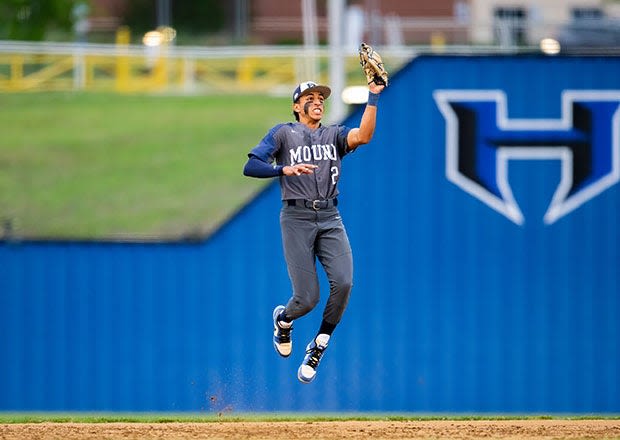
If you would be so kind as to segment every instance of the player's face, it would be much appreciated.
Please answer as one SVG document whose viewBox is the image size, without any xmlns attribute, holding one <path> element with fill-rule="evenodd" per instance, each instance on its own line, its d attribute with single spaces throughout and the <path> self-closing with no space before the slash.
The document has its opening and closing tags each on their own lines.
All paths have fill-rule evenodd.
<svg viewBox="0 0 620 440">
<path fill-rule="evenodd" d="M 301 123 L 305 120 L 312 122 L 320 121 L 322 117 L 324 109 L 324 96 L 318 92 L 312 92 L 301 97 L 294 105 L 294 110 L 299 113 Z"/>
</svg>

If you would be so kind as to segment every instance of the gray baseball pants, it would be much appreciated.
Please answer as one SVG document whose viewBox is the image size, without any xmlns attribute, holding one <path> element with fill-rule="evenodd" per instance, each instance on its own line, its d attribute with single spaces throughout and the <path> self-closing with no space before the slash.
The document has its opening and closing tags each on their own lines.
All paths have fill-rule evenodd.
<svg viewBox="0 0 620 440">
<path fill-rule="evenodd" d="M 329 280 L 330 292 L 323 315 L 323 320 L 334 325 L 339 323 L 347 306 L 352 288 L 353 264 L 351 247 L 339 212 L 336 207 L 316 211 L 312 209 L 298 206 L 288 206 L 284 204 L 280 214 L 280 220 L 284 252 L 293 291 L 292 296 L 286 306 L 285 312 L 289 318 L 296 319 L 310 312 L 320 301 L 319 283 L 316 267 L 316 259 L 321 263 Z"/>
</svg>

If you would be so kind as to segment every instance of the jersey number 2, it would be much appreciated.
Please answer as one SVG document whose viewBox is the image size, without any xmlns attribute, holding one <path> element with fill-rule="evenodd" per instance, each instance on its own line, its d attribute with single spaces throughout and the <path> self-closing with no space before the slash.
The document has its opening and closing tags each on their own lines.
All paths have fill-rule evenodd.
<svg viewBox="0 0 620 440">
<path fill-rule="evenodd" d="M 330 170 L 332 172 L 331 176 L 332 184 L 335 185 L 336 185 L 337 177 L 339 174 L 338 168 L 336 166 L 332 166 Z"/>
</svg>

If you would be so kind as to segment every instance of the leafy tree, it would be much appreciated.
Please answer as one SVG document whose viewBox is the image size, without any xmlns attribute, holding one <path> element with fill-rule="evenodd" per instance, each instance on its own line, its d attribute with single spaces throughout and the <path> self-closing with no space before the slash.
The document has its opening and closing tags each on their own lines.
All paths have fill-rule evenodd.
<svg viewBox="0 0 620 440">
<path fill-rule="evenodd" d="M 4 17 L 0 22 L 0 38 L 19 40 L 44 40 L 47 31 L 55 28 L 68 31 L 72 29 L 73 20 L 72 11 L 76 0 L 2 0 L 0 3 L 0 17 Z"/>
<path fill-rule="evenodd" d="M 170 25 L 179 32 L 183 32 L 199 34 L 214 32 L 220 30 L 224 23 L 224 12 L 220 1 L 216 0 L 202 0 L 198 1 L 180 0 L 170 0 L 171 12 L 171 21 Z M 152 30 L 158 26 L 157 19 L 157 0 L 134 0 L 130 2 L 128 12 L 125 17 L 125 23 L 133 30 L 140 33 Z"/>
</svg>

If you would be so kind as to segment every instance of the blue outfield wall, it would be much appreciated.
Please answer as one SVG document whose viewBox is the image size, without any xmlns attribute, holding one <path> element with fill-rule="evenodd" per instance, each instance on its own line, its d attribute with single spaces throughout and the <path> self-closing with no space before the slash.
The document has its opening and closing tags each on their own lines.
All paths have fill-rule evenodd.
<svg viewBox="0 0 620 440">
<path fill-rule="evenodd" d="M 456 412 L 620 413 L 620 240 L 619 134 L 620 58 L 516 56 L 419 57 L 399 72 L 382 96 L 375 139 L 344 160 L 340 204 L 355 254 L 355 284 L 350 304 L 312 385 L 299 384 L 295 375 L 306 344 L 319 326 L 325 293 L 318 309 L 295 324 L 293 355 L 281 360 L 272 349 L 271 309 L 288 298 L 290 287 L 282 255 L 279 228 L 279 188 L 272 184 L 204 243 L 3 242 L 0 248 L 0 410 L 179 411 L 383 411 Z M 357 126 L 362 110 L 358 109 L 344 122 Z"/>
</svg>

